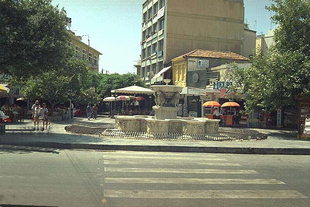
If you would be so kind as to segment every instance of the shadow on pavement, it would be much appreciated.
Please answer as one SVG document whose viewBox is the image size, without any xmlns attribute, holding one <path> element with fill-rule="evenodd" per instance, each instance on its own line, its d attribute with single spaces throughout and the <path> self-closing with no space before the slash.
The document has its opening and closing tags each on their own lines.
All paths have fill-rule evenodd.
<svg viewBox="0 0 310 207">
<path fill-rule="evenodd" d="M 53 153 L 58 154 L 60 153 L 54 149 L 45 148 L 39 147 L 34 147 L 22 146 L 4 145 L 0 145 L 0 154 L 10 154 L 8 153 L 17 154 L 27 154 L 35 152 Z"/>
</svg>

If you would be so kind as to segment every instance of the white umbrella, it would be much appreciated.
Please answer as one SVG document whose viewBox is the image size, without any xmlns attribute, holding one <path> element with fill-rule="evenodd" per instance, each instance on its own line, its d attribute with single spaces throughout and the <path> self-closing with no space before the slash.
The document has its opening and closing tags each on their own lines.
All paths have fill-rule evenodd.
<svg viewBox="0 0 310 207">
<path fill-rule="evenodd" d="M 105 102 L 111 102 L 116 101 L 116 98 L 114 97 L 107 97 L 102 100 Z"/>
<path fill-rule="evenodd" d="M 119 96 L 115 99 L 121 101 L 127 101 L 131 99 L 129 98 L 131 97 L 122 95 L 120 96 Z"/>
</svg>

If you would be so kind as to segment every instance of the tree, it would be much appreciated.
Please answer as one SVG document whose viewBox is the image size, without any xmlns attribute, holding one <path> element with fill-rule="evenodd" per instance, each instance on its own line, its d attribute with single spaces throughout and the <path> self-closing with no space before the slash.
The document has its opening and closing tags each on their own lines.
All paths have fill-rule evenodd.
<svg viewBox="0 0 310 207">
<path fill-rule="evenodd" d="M 278 26 L 275 32 L 274 36 L 276 44 L 275 47 L 280 53 L 290 51 L 297 51 L 309 57 L 310 53 L 310 40 L 309 36 L 310 32 L 310 4 L 309 0 L 273 0 L 274 3 L 271 6 L 267 7 L 268 10 L 274 12 L 272 19 Z"/>
<path fill-rule="evenodd" d="M 260 106 L 270 110 L 274 110 L 285 106 L 294 105 L 296 97 L 310 94 L 310 60 L 309 55 L 310 47 L 310 2 L 306 0 L 273 0 L 273 4 L 268 9 L 276 13 L 272 18 L 278 25 L 275 31 L 275 46 L 271 49 L 267 55 L 263 56 L 259 55 L 253 58 L 251 67 L 242 69 L 234 67 L 232 71 L 232 79 L 234 83 L 232 87 L 236 92 L 238 88 L 244 94 L 247 107 L 250 109 Z"/>
<path fill-rule="evenodd" d="M 60 74 L 56 71 L 50 71 L 41 74 L 35 77 L 33 77 L 27 80 L 25 86 L 22 90 L 23 95 L 31 100 L 40 99 L 47 101 L 51 104 L 53 109 L 55 104 L 64 103 L 70 100 L 71 97 L 75 94 L 77 89 L 71 85 L 71 78 L 67 76 Z"/>
<path fill-rule="evenodd" d="M 100 95 L 100 97 L 106 97 L 111 95 L 111 90 L 121 88 L 130 86 L 135 85 L 145 87 L 145 86 L 144 82 L 140 79 L 140 77 L 134 74 L 129 73 L 121 75 L 116 73 L 114 74 L 100 74 L 101 76 L 100 82 L 98 87 L 98 91 Z"/>
<path fill-rule="evenodd" d="M 28 78 L 51 70 L 62 69 L 65 64 L 70 53 L 68 43 L 69 37 L 66 28 L 66 21 L 67 19 L 65 11 L 51 5 L 51 0 L 0 0 L 0 73 L 12 75 L 15 78 Z"/>
</svg>

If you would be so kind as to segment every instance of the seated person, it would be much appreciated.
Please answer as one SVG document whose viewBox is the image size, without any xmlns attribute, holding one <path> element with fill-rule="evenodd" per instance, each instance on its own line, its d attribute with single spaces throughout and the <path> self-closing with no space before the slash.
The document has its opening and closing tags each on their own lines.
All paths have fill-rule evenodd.
<svg viewBox="0 0 310 207">
<path fill-rule="evenodd" d="M 5 115 L 3 111 L 1 109 L 0 111 L 0 123 L 5 122 L 8 120 L 9 116 Z"/>
</svg>

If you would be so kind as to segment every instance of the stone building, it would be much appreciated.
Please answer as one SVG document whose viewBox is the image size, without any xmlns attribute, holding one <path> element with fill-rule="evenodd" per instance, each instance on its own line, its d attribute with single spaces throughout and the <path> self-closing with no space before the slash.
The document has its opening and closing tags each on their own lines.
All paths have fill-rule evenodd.
<svg viewBox="0 0 310 207">
<path fill-rule="evenodd" d="M 93 69 L 94 71 L 99 72 L 99 56 L 103 54 L 99 52 L 99 51 L 90 46 L 90 42 L 88 38 L 88 44 L 86 44 L 83 42 L 82 41 L 82 36 L 76 36 L 75 33 L 69 30 L 68 30 L 70 38 L 71 45 L 74 49 L 77 55 L 78 56 L 83 59 L 87 62 L 89 67 Z"/>
</svg>

